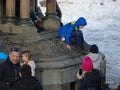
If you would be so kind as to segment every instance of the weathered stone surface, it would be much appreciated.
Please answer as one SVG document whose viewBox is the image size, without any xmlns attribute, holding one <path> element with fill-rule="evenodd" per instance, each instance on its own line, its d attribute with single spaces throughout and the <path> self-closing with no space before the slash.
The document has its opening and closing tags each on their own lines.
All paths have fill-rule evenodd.
<svg viewBox="0 0 120 90">
<path fill-rule="evenodd" d="M 36 76 L 41 82 L 44 87 L 49 86 L 61 87 L 62 88 L 61 86 L 68 83 L 76 81 L 76 74 L 80 64 L 81 64 L 82 58 L 83 60 L 84 55 L 81 55 L 81 53 L 78 49 L 73 46 L 72 45 L 72 50 L 67 49 L 64 42 L 61 42 L 57 36 L 57 32 L 45 32 L 45 31 L 37 35 L 32 35 L 31 37 L 25 34 L 21 35 L 11 34 L 1 34 L 1 36 L 5 41 L 7 45 L 7 47 L 6 51 L 7 53 L 11 46 L 16 45 L 21 47 L 23 51 L 24 50 L 29 50 L 32 52 L 32 56 L 36 63 L 37 68 L 36 69 Z M 44 89 L 47 90 L 49 89 Z M 64 89 L 59 89 L 62 90 Z"/>
<path fill-rule="evenodd" d="M 6 51 L 7 53 L 11 46 L 16 45 L 21 47 L 23 51 L 24 50 L 28 50 L 31 51 L 33 60 L 35 60 L 36 66 L 36 78 L 38 78 L 40 82 L 41 82 L 44 89 L 45 90 L 71 90 L 70 87 L 72 82 L 76 82 L 77 78 L 76 77 L 77 70 L 79 69 L 83 59 L 85 55 L 85 52 L 83 55 L 83 50 L 82 52 L 79 48 L 72 45 L 72 49 L 71 50 L 67 49 L 65 43 L 60 40 L 57 35 L 57 32 L 53 31 L 44 31 L 39 34 L 34 35 L 18 34 L 20 35 L 14 34 L 8 34 L 2 33 L 1 36 L 5 41 L 7 45 L 7 47 Z M 85 44 L 86 46 L 87 48 L 87 44 Z M 66 87 L 67 89 L 64 88 Z M 57 88 L 59 89 L 56 89 Z"/>
<path fill-rule="evenodd" d="M 1 28 L 0 32 L 3 33 L 13 34 L 18 35 L 25 35 L 29 36 L 34 35 L 34 37 L 37 33 L 37 29 L 33 26 L 28 26 L 30 27 L 26 26 L 17 26 L 13 24 L 0 24 L 0 28 Z"/>
</svg>

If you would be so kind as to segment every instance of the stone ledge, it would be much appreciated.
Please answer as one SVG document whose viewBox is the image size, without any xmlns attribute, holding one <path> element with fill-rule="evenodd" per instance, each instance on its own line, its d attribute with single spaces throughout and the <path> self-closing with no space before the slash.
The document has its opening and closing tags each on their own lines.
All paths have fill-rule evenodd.
<svg viewBox="0 0 120 90">
<path fill-rule="evenodd" d="M 42 69 L 47 70 L 52 70 L 50 69 L 55 70 L 53 69 L 57 70 L 55 69 L 59 70 L 65 68 L 74 67 L 72 66 L 80 65 L 81 64 L 84 57 L 85 56 L 79 56 L 81 55 L 77 56 L 67 56 L 69 57 L 65 56 L 67 57 L 61 56 L 54 58 L 50 58 L 46 60 L 46 58 L 43 59 L 42 57 L 42 61 L 40 57 L 40 60 L 36 61 L 36 63 L 37 69 L 41 69 L 42 71 Z"/>
<path fill-rule="evenodd" d="M 13 24 L 0 24 L 0 28 L 3 30 L 0 30 L 2 33 L 6 33 L 11 34 L 20 35 L 24 34 L 22 35 L 36 35 L 37 33 L 37 29 L 33 26 L 17 26 Z"/>
</svg>

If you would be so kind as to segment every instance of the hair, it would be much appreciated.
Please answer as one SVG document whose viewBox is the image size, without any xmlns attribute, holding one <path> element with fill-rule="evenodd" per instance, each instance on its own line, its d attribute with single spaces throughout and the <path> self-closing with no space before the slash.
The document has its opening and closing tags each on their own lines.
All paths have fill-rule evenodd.
<svg viewBox="0 0 120 90">
<path fill-rule="evenodd" d="M 24 56 L 28 57 L 29 60 L 31 58 L 31 54 L 30 51 L 26 50 L 27 51 L 23 51 L 22 54 L 22 55 L 26 55 Z"/>
<path fill-rule="evenodd" d="M 21 67 L 21 71 L 20 71 L 22 75 L 23 76 L 27 75 L 31 75 L 31 67 L 29 65 L 25 64 Z"/>
<path fill-rule="evenodd" d="M 21 48 L 16 46 L 13 46 L 10 50 L 10 52 L 14 51 L 17 52 L 21 52 Z"/>
</svg>

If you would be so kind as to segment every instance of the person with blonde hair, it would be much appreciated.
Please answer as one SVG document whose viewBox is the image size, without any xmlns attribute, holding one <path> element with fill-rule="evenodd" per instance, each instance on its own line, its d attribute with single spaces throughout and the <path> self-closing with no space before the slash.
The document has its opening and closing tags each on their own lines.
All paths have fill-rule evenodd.
<svg viewBox="0 0 120 90">
<path fill-rule="evenodd" d="M 32 76 L 35 76 L 35 70 L 36 66 L 34 60 L 31 60 L 31 55 L 30 51 L 23 51 L 22 53 L 22 57 L 21 66 L 25 64 L 28 64 L 31 68 Z"/>
</svg>

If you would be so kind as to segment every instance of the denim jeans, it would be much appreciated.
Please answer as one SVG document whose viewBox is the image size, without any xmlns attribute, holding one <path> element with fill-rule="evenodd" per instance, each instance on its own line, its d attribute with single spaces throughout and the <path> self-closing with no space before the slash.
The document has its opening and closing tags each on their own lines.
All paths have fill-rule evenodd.
<svg viewBox="0 0 120 90">
<path fill-rule="evenodd" d="M 83 34 L 81 30 L 76 30 L 78 31 L 73 31 L 72 35 L 72 39 L 75 40 L 73 42 L 78 46 L 83 46 L 84 39 Z"/>
</svg>

